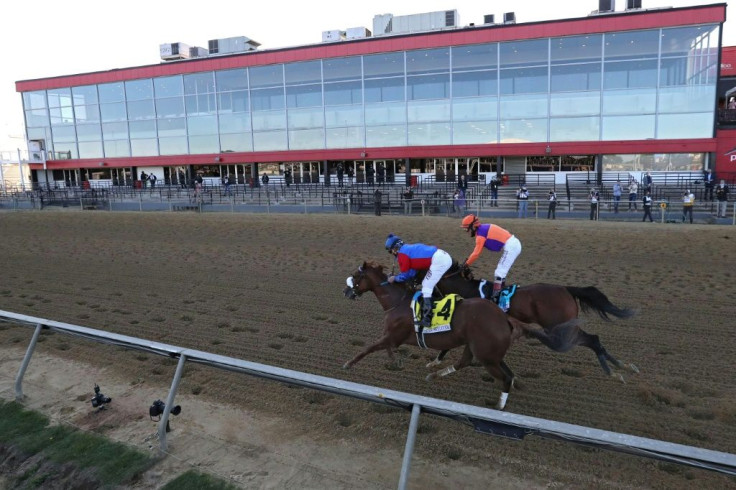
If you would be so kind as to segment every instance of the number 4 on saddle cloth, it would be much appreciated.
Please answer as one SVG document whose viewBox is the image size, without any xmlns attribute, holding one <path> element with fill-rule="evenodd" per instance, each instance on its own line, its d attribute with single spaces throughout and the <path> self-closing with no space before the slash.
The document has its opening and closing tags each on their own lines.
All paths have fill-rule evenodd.
<svg viewBox="0 0 736 490">
<path fill-rule="evenodd" d="M 517 288 L 517 284 L 513 284 L 504 288 L 501 292 L 498 299 L 498 306 L 506 313 L 510 307 L 511 298 L 515 293 Z M 482 298 L 489 299 L 492 297 L 492 289 L 493 283 L 485 280 L 481 280 L 479 286 L 479 293 Z"/>
<path fill-rule="evenodd" d="M 440 299 L 433 302 L 433 313 L 431 325 L 423 329 L 423 334 L 437 333 L 451 330 L 451 321 L 457 305 L 463 299 L 457 294 L 450 294 Z M 411 306 L 414 317 L 414 325 L 416 333 L 420 331 L 419 327 L 422 319 L 422 295 L 421 291 L 417 291 L 412 298 Z"/>
</svg>

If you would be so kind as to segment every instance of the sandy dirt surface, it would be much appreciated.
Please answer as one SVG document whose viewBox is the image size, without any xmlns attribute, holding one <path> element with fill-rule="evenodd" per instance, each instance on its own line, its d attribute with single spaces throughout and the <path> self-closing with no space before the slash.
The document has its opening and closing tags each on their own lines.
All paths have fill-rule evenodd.
<svg viewBox="0 0 736 490">
<path fill-rule="evenodd" d="M 0 309 L 91 327 L 296 370 L 491 408 L 498 398 L 498 387 L 481 368 L 469 368 L 432 384 L 425 382 L 425 362 L 436 353 L 401 346 L 402 370 L 389 366 L 384 352 L 369 356 L 350 371 L 340 369 L 343 363 L 380 335 L 381 309 L 372 294 L 352 303 L 341 296 L 345 278 L 365 259 L 392 266 L 382 244 L 390 231 L 411 242 L 435 243 L 462 261 L 472 249 L 472 242 L 459 228 L 458 219 L 316 215 L 230 215 L 30 212 L 0 214 L 2 271 Z M 580 348 L 561 355 L 527 339 L 514 345 L 506 358 L 519 380 L 506 408 L 511 412 L 735 453 L 736 389 L 732 374 L 736 310 L 733 300 L 736 228 L 723 226 L 571 221 L 498 220 L 520 238 L 524 248 L 508 279 L 519 283 L 546 282 L 578 286 L 597 285 L 616 305 L 638 309 L 636 318 L 608 323 L 587 315 L 583 328 L 598 335 L 610 353 L 640 366 L 641 374 L 626 374 L 626 384 L 604 375 L 591 351 Z M 168 457 L 147 474 L 142 487 L 156 486 L 191 465 L 251 488 L 395 488 L 410 414 L 406 412 L 200 366 L 187 364 L 176 403 L 182 405 L 182 415 L 172 418 Z M 518 442 L 484 436 L 459 423 L 424 415 L 421 420 L 410 478 L 411 488 L 693 488 L 736 488 L 736 480 L 706 471 L 531 437 Z M 156 452 L 156 424 L 148 418 L 148 406 L 157 398 L 165 399 L 176 365 L 174 360 L 44 332 L 26 376 L 27 404 L 59 420 Z M 5 400 L 13 397 L 12 384 L 32 329 L 0 324 L 0 389 Z M 95 382 L 114 400 L 108 410 L 95 414 L 89 402 Z M 489 278 L 499 256 L 485 251 L 476 267 L 479 274 Z"/>
</svg>

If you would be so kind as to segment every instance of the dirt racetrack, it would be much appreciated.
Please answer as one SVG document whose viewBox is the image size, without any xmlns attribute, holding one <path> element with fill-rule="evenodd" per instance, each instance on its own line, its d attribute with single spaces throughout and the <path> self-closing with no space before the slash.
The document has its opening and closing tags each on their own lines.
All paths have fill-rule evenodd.
<svg viewBox="0 0 736 490">
<path fill-rule="evenodd" d="M 350 371 L 340 369 L 343 363 L 380 335 L 381 310 L 373 294 L 351 303 L 342 296 L 345 279 L 364 259 L 392 266 L 382 244 L 390 231 L 407 241 L 437 244 L 461 262 L 472 249 L 473 241 L 459 228 L 459 219 L 386 216 L 43 212 L 0 213 L 2 277 L 0 284 L 0 309 L 91 327 L 331 377 L 492 408 L 500 389 L 481 368 L 473 367 L 427 384 L 425 363 L 436 353 L 402 346 L 403 370 L 392 369 L 384 352 L 369 356 Z M 598 334 L 609 352 L 640 367 L 640 374 L 624 373 L 626 383 L 604 376 L 592 352 L 581 347 L 560 355 L 535 342 L 521 339 L 505 358 L 519 380 L 506 408 L 511 412 L 728 452 L 736 454 L 736 384 L 734 375 L 736 226 L 507 219 L 497 221 L 519 237 L 524 247 L 508 278 L 517 283 L 548 282 L 575 286 L 597 285 L 616 305 L 639 310 L 635 318 L 608 323 L 586 314 L 583 329 Z M 171 423 L 181 431 L 208 426 L 207 412 L 223 402 L 241 408 L 244 416 L 225 422 L 213 416 L 212 422 L 232 427 L 222 438 L 240 449 L 241 467 L 258 460 L 258 421 L 278 425 L 283 446 L 311 450 L 299 460 L 301 467 L 338 468 L 354 461 L 364 465 L 354 480 L 347 469 L 343 480 L 279 480 L 276 470 L 260 480 L 233 480 L 251 488 L 395 488 L 409 417 L 406 412 L 188 364 L 179 391 L 184 411 Z M 412 488 L 662 488 L 736 488 L 736 479 L 706 471 L 528 436 L 522 443 L 478 434 L 460 424 L 424 415 L 420 426 L 410 481 Z M 89 423 L 88 403 L 93 383 L 126 382 L 132 398 L 137 390 L 161 387 L 158 398 L 165 398 L 175 367 L 175 361 L 49 333 L 43 334 L 36 353 L 58 375 L 67 368 L 78 379 L 67 403 L 85 407 L 74 423 L 105 433 L 114 433 L 117 426 L 148 419 L 146 402 L 135 420 L 108 419 L 102 428 Z M 5 386 L 14 377 L 32 329 L 0 324 L 0 370 Z M 485 251 L 476 265 L 476 273 L 489 278 L 500 256 Z M 182 435 L 174 431 L 170 438 L 174 455 Z M 111 392 L 113 407 L 125 405 L 121 395 Z M 89 379 L 84 378 L 79 362 L 91 367 Z M 191 414 L 196 404 L 204 420 Z M 26 390 L 32 401 L 35 393 L 31 384 Z M 41 361 L 29 367 L 29 379 Z"/>
</svg>

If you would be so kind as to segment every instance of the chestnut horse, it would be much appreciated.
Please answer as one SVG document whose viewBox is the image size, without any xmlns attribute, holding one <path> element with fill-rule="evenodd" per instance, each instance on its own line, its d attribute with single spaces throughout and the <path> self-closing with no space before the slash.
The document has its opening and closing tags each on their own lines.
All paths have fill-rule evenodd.
<svg viewBox="0 0 736 490">
<path fill-rule="evenodd" d="M 480 298 L 462 299 L 457 305 L 451 323 L 453 329 L 445 332 L 426 334 L 424 338 L 427 347 L 434 349 L 450 349 L 464 345 L 465 349 L 461 359 L 453 365 L 429 375 L 428 380 L 447 375 L 468 366 L 474 358 L 495 378 L 502 382 L 502 391 L 496 408 L 502 410 L 505 406 L 508 394 L 513 384 L 514 375 L 503 359 L 512 342 L 523 335 L 546 339 L 551 342 L 547 333 L 506 315 L 495 304 Z M 343 292 L 348 299 L 356 299 L 368 290 L 373 292 L 384 310 L 383 335 L 380 339 L 366 348 L 343 366 L 347 370 L 367 355 L 385 348 L 393 361 L 393 350 L 402 344 L 418 345 L 411 306 L 412 293 L 403 285 L 388 283 L 384 267 L 378 264 L 364 262 L 347 280 L 347 286 Z M 563 338 L 573 325 L 558 325 L 554 334 Z M 564 340 L 556 340 L 564 344 Z"/>
<path fill-rule="evenodd" d="M 511 301 L 507 314 L 523 322 L 540 324 L 548 334 L 553 334 L 557 325 L 578 318 L 580 309 L 584 312 L 591 310 L 597 313 L 603 320 L 610 321 L 609 315 L 619 318 L 629 318 L 635 314 L 634 310 L 620 308 L 611 303 L 604 293 L 594 287 L 577 287 L 538 283 L 518 287 Z M 604 372 L 608 375 L 612 375 L 608 362 L 617 368 L 640 372 L 634 364 L 621 362 L 608 353 L 601 343 L 598 336 L 588 333 L 576 326 L 574 329 L 572 342 L 560 342 L 560 337 L 554 335 L 538 338 L 545 345 L 557 352 L 566 352 L 576 345 L 585 346 L 594 351 Z M 437 284 L 436 289 L 442 295 L 455 293 L 465 298 L 480 297 L 480 280 L 473 279 L 469 269 L 465 275 L 455 261 L 452 266 Z M 442 351 L 431 365 L 439 364 L 448 351 Z"/>
</svg>

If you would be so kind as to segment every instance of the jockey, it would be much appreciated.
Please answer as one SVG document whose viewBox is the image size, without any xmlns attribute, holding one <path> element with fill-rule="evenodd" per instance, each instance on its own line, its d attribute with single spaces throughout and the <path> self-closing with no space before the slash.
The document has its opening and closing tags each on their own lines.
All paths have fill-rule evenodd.
<svg viewBox="0 0 736 490">
<path fill-rule="evenodd" d="M 472 213 L 463 218 L 461 227 L 465 229 L 476 241 L 474 250 L 461 266 L 465 268 L 475 262 L 484 248 L 494 251 L 503 251 L 502 255 L 495 270 L 493 288 L 493 299 L 496 303 L 505 284 L 506 277 L 515 260 L 521 252 L 521 243 L 516 237 L 506 230 L 496 225 L 488 224 L 481 224 L 478 218 Z"/>
<path fill-rule="evenodd" d="M 405 244 L 397 235 L 389 234 L 385 244 L 386 250 L 396 257 L 401 272 L 397 275 L 388 277 L 388 283 L 403 282 L 415 277 L 418 271 L 427 270 L 426 274 L 422 282 L 423 301 L 421 327 L 427 327 L 431 325 L 432 311 L 432 294 L 435 286 L 452 264 L 452 259 L 448 253 L 434 246 L 419 243 L 413 244 Z"/>
</svg>

